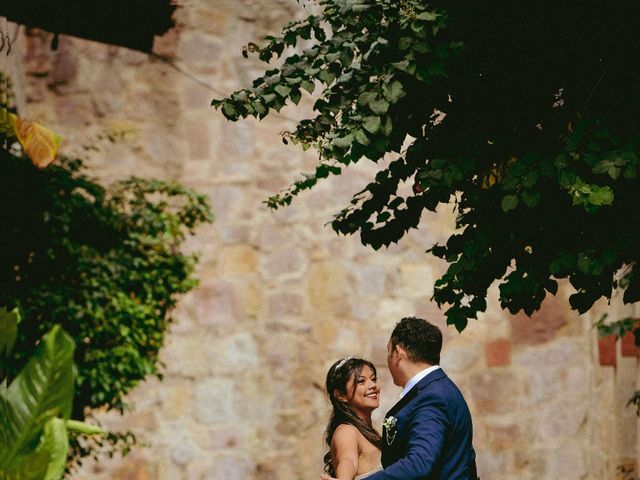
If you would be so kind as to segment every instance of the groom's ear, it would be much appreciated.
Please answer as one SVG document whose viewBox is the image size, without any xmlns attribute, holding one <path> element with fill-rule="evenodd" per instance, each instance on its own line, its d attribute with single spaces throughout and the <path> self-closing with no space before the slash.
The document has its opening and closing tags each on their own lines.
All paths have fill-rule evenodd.
<svg viewBox="0 0 640 480">
<path fill-rule="evenodd" d="M 406 360 L 408 357 L 406 350 L 399 344 L 396 344 L 395 349 L 396 349 L 398 358 L 401 359 Z"/>
</svg>

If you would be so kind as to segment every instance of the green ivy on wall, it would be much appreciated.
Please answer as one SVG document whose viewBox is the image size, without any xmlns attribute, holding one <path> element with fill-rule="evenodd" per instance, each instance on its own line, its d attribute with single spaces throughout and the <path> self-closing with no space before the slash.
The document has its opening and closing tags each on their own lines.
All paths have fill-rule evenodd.
<svg viewBox="0 0 640 480">
<path fill-rule="evenodd" d="M 91 408 L 125 409 L 124 395 L 148 375 L 159 375 L 158 354 L 172 320 L 171 313 L 180 295 L 192 289 L 198 283 L 193 275 L 197 256 L 181 253 L 181 244 L 200 224 L 213 220 L 205 196 L 173 183 L 132 178 L 106 188 L 87 176 L 81 161 L 62 158 L 44 170 L 37 169 L 19 152 L 5 152 L 0 163 L 0 223 L 3 227 L 0 237 L 0 305 L 19 308 L 24 318 L 9 364 L 9 377 L 23 367 L 38 340 L 55 325 L 60 325 L 73 339 L 76 345 L 74 358 L 77 370 L 72 417 L 82 419 Z"/>
</svg>

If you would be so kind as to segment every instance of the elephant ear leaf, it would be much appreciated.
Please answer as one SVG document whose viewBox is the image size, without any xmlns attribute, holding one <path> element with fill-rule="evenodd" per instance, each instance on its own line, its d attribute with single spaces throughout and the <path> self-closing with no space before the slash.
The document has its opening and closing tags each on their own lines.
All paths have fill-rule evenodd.
<svg viewBox="0 0 640 480">
<path fill-rule="evenodd" d="M 13 470 L 17 467 L 20 461 L 19 455 L 37 444 L 46 424 L 54 417 L 59 417 L 64 420 L 68 419 L 72 408 L 74 378 L 73 369 L 74 342 L 59 326 L 54 326 L 40 343 L 26 365 L 17 375 L 5 392 L 0 391 L 3 407 L 7 409 L 9 415 L 0 418 L 0 430 L 3 430 L 6 444 L 0 451 L 0 469 Z"/>
<path fill-rule="evenodd" d="M 48 455 L 48 461 L 46 473 L 43 478 L 46 480 L 58 480 L 62 478 L 64 474 L 69 445 L 68 438 L 68 434 L 65 420 L 58 418 L 52 418 L 45 426 L 44 430 L 38 450 L 45 451 Z"/>
</svg>

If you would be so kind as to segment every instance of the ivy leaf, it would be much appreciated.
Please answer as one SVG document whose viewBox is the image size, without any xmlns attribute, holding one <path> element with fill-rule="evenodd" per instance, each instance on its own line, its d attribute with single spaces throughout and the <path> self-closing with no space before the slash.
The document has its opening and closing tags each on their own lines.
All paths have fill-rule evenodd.
<svg viewBox="0 0 640 480">
<path fill-rule="evenodd" d="M 525 187 L 530 188 L 534 186 L 537 182 L 539 177 L 539 175 L 537 171 L 531 171 L 522 179 L 522 183 Z"/>
<path fill-rule="evenodd" d="M 293 103 L 297 105 L 299 102 L 301 98 L 301 92 L 298 90 L 292 90 L 289 97 Z"/>
<path fill-rule="evenodd" d="M 224 102 L 222 105 L 222 112 L 227 119 L 233 120 L 233 119 L 237 118 L 237 112 L 236 108 L 232 104 L 228 102 Z"/>
<path fill-rule="evenodd" d="M 370 116 L 366 117 L 363 123 L 363 128 L 369 132 L 369 133 L 374 134 L 379 131 L 381 125 L 381 121 L 380 117 L 376 116 Z"/>
<path fill-rule="evenodd" d="M 518 197 L 515 195 L 506 195 L 503 199 L 501 203 L 501 207 L 502 209 L 505 213 L 511 210 L 515 209 L 518 203 Z"/>
<path fill-rule="evenodd" d="M 530 208 L 534 208 L 537 204 L 541 196 L 540 192 L 536 191 L 530 191 L 526 190 L 521 193 L 521 197 L 526 206 Z"/>
<path fill-rule="evenodd" d="M 594 166 L 592 170 L 593 173 L 598 174 L 606 173 L 612 165 L 612 162 L 608 160 L 603 160 L 594 165 Z"/>
<path fill-rule="evenodd" d="M 599 206 L 604 205 L 612 205 L 614 198 L 614 194 L 610 187 L 606 186 L 601 188 L 596 188 L 591 191 L 588 196 L 588 200 L 591 204 Z"/>
<path fill-rule="evenodd" d="M 616 180 L 620 174 L 621 172 L 621 168 L 614 165 L 612 165 L 608 170 L 608 175 L 614 180 Z"/>
<path fill-rule="evenodd" d="M 382 98 L 377 98 L 369 101 L 369 107 L 373 113 L 380 115 L 387 113 L 389 106 L 388 101 Z"/>
<path fill-rule="evenodd" d="M 393 129 L 393 124 L 391 118 L 388 116 L 386 116 L 384 122 L 382 126 L 381 133 L 386 136 L 390 135 Z"/>
<path fill-rule="evenodd" d="M 364 106 L 370 104 L 368 103 L 376 98 L 376 93 L 374 92 L 367 91 L 362 93 L 361 93 L 358 98 L 358 105 Z"/>
<path fill-rule="evenodd" d="M 365 146 L 370 145 L 371 141 L 363 130 L 358 130 L 355 132 L 354 139 L 360 144 Z"/>
<path fill-rule="evenodd" d="M 351 145 L 354 139 L 354 135 L 353 134 L 349 134 L 342 137 L 338 137 L 333 140 L 332 143 L 335 146 L 341 148 L 349 148 Z"/>
<path fill-rule="evenodd" d="M 261 97 L 265 105 L 269 105 L 270 104 L 277 99 L 277 95 L 273 93 L 268 93 L 270 94 L 266 94 Z"/>
<path fill-rule="evenodd" d="M 401 98 L 406 95 L 402 83 L 396 80 L 395 80 L 386 88 L 385 95 L 386 98 L 390 103 L 395 104 Z"/>
<path fill-rule="evenodd" d="M 300 84 L 300 87 L 308 92 L 308 93 L 313 94 L 314 90 L 315 90 L 315 86 L 314 82 L 306 80 L 302 80 Z"/>
<path fill-rule="evenodd" d="M 292 90 L 292 88 L 288 86 L 280 84 L 275 87 L 274 90 L 277 93 L 282 97 L 285 98 L 289 95 Z"/>
<path fill-rule="evenodd" d="M 406 50 L 410 47 L 413 41 L 413 37 L 408 37 L 404 36 L 406 37 L 401 37 L 398 43 L 398 47 L 400 51 Z"/>
</svg>

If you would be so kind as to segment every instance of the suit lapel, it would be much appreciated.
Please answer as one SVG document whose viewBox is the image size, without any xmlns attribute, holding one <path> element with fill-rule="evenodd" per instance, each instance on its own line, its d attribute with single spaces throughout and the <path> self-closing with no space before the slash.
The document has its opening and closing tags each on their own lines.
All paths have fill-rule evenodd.
<svg viewBox="0 0 640 480">
<path fill-rule="evenodd" d="M 425 388 L 431 383 L 447 376 L 441 368 L 440 368 L 430 373 L 421 380 L 394 405 L 387 413 L 385 417 L 386 418 L 393 415 L 413 399 L 419 392 L 421 390 Z"/>
</svg>

